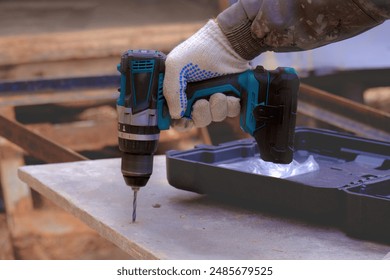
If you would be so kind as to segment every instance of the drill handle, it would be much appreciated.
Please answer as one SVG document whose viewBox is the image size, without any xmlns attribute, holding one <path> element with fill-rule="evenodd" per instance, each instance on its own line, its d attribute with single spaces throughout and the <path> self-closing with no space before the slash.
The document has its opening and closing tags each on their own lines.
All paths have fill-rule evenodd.
<svg viewBox="0 0 390 280">
<path fill-rule="evenodd" d="M 209 79 L 196 82 L 188 83 L 186 90 L 187 100 L 187 107 L 185 112 L 184 117 L 190 118 L 191 114 L 192 108 L 195 102 L 201 99 L 209 99 L 212 94 L 219 93 L 224 93 L 224 94 L 241 98 L 242 92 L 243 89 L 239 83 L 238 78 L 242 73 L 237 74 L 230 74 L 217 77 Z"/>
<path fill-rule="evenodd" d="M 243 73 L 231 74 L 225 75 L 209 79 L 196 82 L 188 83 L 186 88 L 187 104 L 186 110 L 183 117 L 187 118 L 191 118 L 192 108 L 195 102 L 201 99 L 209 99 L 212 94 L 219 93 L 224 93 L 224 94 L 237 97 L 241 99 L 242 95 L 245 90 L 240 82 L 240 77 L 246 75 L 245 73 L 249 71 L 252 72 L 249 70 Z M 161 130 L 169 129 L 171 121 L 166 103 L 166 102 L 163 96 L 159 96 L 158 101 L 158 123 Z"/>
<path fill-rule="evenodd" d="M 294 69 L 286 67 L 280 67 L 272 71 L 265 70 L 261 65 L 254 69 L 239 73 L 223 75 L 218 77 L 213 78 L 196 82 L 188 83 L 186 88 L 187 102 L 186 110 L 183 117 L 191 118 L 191 114 L 194 103 L 200 99 L 207 99 L 213 94 L 218 93 L 222 93 L 240 98 L 241 109 L 240 116 L 240 125 L 243 130 L 253 136 L 255 132 L 259 127 L 259 122 L 254 114 L 255 109 L 261 106 L 268 106 L 271 99 L 269 95 L 273 93 L 278 94 L 280 87 L 294 88 L 295 92 L 299 83 L 299 79 Z M 171 121 L 165 99 L 161 93 L 158 99 L 158 125 L 161 130 L 169 129 Z M 269 112 L 269 106 L 265 109 Z"/>
</svg>

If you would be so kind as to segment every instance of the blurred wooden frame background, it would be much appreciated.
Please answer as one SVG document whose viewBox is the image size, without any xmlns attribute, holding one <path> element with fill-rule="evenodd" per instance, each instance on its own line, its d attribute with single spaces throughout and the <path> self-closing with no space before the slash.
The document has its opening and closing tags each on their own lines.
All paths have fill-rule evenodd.
<svg viewBox="0 0 390 280">
<path fill-rule="evenodd" d="M 128 258 L 119 249 L 108 243 L 80 222 L 31 190 L 17 178 L 17 168 L 28 161 L 59 161 L 118 156 L 117 143 L 115 100 L 116 88 L 97 88 L 92 86 L 88 89 L 73 91 L 18 92 L 10 94 L 0 91 L 0 128 L 14 134 L 17 139 L 26 144 L 36 158 L 6 139 L 0 137 L 0 183 L 2 196 L 5 206 L 5 213 L 0 213 L 0 259 L 37 259 Z M 168 53 L 171 49 L 194 33 L 210 19 L 229 6 L 231 1 L 185 0 L 154 0 L 140 1 L 115 0 L 111 1 L 95 0 L 78 1 L 48 0 L 18 0 L 0 2 L 0 64 L 0 82 L 25 81 L 106 75 L 117 75 L 116 66 L 122 53 L 128 49 L 146 48 L 155 49 Z M 356 131 L 371 131 L 378 133 L 387 125 L 390 115 L 335 97 L 331 97 L 325 92 L 303 85 L 299 110 L 306 112 L 311 118 L 300 120 L 309 123 L 320 122 L 322 114 L 328 114 L 339 126 L 352 125 Z M 186 133 L 178 133 L 172 130 L 162 132 L 158 153 L 171 149 L 188 149 L 199 143 L 211 144 L 211 138 L 207 129 L 194 129 Z M 239 128 L 237 119 L 226 121 L 234 137 L 239 138 L 247 137 Z M 139 11 L 134 6 L 148 13 L 151 24 L 146 16 L 141 23 L 131 24 L 132 17 L 140 19 Z M 214 126 L 211 130 L 215 137 L 222 133 Z M 95 24 L 85 24 L 90 18 Z M 65 156 L 60 156 L 55 151 L 64 152 Z M 350 117 L 359 119 L 350 123 Z M 76 20 L 83 17 L 79 25 Z M 70 245 L 63 246 L 64 242 Z"/>
<path fill-rule="evenodd" d="M 107 26 L 100 22 L 96 23 L 96 27 L 79 29 L 71 23 L 69 29 L 65 26 L 51 27 L 56 16 L 47 13 L 59 13 L 58 20 L 70 23 L 72 19 L 66 19 L 61 9 L 75 12 L 75 21 L 83 10 L 89 15 L 99 9 L 99 5 L 109 5 L 99 0 L 82 1 L 82 3 L 57 0 L 53 2 L 20 0 L 11 2 L 0 3 L 0 8 L 4 14 L 2 26 L 8 27 L 16 32 L 0 32 L 0 81 L 24 81 L 42 79 L 106 75 L 117 74 L 116 66 L 122 53 L 128 49 L 157 49 L 167 53 L 174 47 L 197 31 L 211 17 L 215 16 L 229 5 L 229 1 L 125 1 L 117 0 L 109 2 L 111 15 L 107 11 Z M 127 258 L 127 256 L 99 237 L 96 233 L 31 190 L 17 178 L 17 168 L 25 163 L 27 154 L 13 143 L 1 137 L 0 142 L 0 183 L 6 212 L 0 218 L 0 259 L 40 259 Z M 54 93 L 49 91 L 32 93 L 0 94 L 0 115 L 7 122 L 2 124 L 4 128 L 15 129 L 18 125 L 42 137 L 64 149 L 69 149 L 89 155 L 96 151 L 96 158 L 105 147 L 115 147 L 117 142 L 115 102 L 114 95 L 116 88 L 108 89 L 91 88 L 74 92 L 63 91 Z M 179 134 L 172 130 L 162 132 L 159 153 L 172 148 L 184 149 L 189 148 L 198 143 L 211 143 L 207 130 L 194 129 L 189 132 Z M 137 18 L 137 10 L 128 10 L 128 16 L 122 21 L 114 16 L 125 12 L 119 10 L 136 5 L 150 17 L 152 23 L 131 24 L 131 17 Z M 56 105 L 70 112 L 61 118 L 59 123 L 55 123 Z M 163 4 L 170 10 L 160 24 L 155 21 L 160 17 L 155 14 L 164 12 Z M 56 245 L 61 244 L 61 240 L 66 240 L 70 245 L 56 250 Z M 192 15 L 180 14 L 187 10 L 191 11 Z M 120 23 L 115 27 L 109 20 Z M 86 245 L 82 245 L 85 239 L 90 240 Z M 15 17 L 8 15 L 15 12 Z M 18 22 L 18 17 L 25 19 Z M 31 121 L 34 117 L 39 121 Z M 30 26 L 37 22 L 37 26 Z M 177 6 L 176 10 L 171 8 Z"/>
</svg>

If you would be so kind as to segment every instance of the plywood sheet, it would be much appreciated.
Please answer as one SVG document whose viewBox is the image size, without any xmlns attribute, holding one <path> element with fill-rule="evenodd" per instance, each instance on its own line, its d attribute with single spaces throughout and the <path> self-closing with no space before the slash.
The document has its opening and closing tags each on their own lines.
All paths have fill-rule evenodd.
<svg viewBox="0 0 390 280">
<path fill-rule="evenodd" d="M 120 170 L 120 159 L 99 160 L 23 167 L 19 169 L 19 177 L 33 188 L 98 231 L 102 236 L 111 241 L 133 257 L 140 259 L 382 259 L 390 250 L 390 246 L 349 238 L 339 229 L 331 227 L 314 225 L 300 220 L 269 214 L 214 200 L 208 197 L 176 189 L 169 185 L 166 179 L 165 156 L 155 156 L 154 172 L 148 185 L 140 191 L 138 198 L 138 222 L 131 224 L 132 206 L 132 190 L 125 185 Z"/>
</svg>

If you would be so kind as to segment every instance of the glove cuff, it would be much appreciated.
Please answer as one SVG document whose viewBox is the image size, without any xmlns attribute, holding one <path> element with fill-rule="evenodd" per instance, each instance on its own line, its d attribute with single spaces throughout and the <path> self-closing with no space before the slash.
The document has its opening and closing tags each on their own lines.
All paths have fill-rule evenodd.
<svg viewBox="0 0 390 280">
<path fill-rule="evenodd" d="M 249 1 L 245 2 L 239 2 L 229 7 L 217 16 L 217 21 L 221 30 L 227 38 L 235 52 L 242 58 L 246 60 L 251 60 L 266 50 L 263 43 L 253 35 L 252 28 L 252 24 L 261 5 L 261 1 Z"/>
<path fill-rule="evenodd" d="M 252 22 L 249 20 L 245 20 L 240 23 L 229 30 L 223 30 L 222 25 L 221 28 L 232 47 L 237 54 L 242 58 L 246 60 L 251 60 L 267 50 L 264 48 L 261 40 L 256 38 L 252 35 L 251 28 Z"/>
</svg>

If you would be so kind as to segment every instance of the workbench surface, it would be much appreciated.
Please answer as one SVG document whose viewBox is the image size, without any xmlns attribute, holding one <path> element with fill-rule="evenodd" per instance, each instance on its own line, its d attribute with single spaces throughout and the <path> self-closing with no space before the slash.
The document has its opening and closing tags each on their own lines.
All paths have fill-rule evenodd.
<svg viewBox="0 0 390 280">
<path fill-rule="evenodd" d="M 67 211 L 79 218 L 105 238 L 109 240 L 129 254 L 131 258 L 142 259 L 382 259 L 390 250 L 390 246 L 373 242 L 350 238 L 340 228 L 316 225 L 296 218 L 288 218 L 214 200 L 206 196 L 176 189 L 169 185 L 166 179 L 165 156 L 155 156 L 154 172 L 147 186 L 138 193 L 138 214 L 136 223 L 131 223 L 132 211 L 132 190 L 125 185 L 120 169 L 120 159 L 111 159 L 31 166 L 26 166 L 19 169 L 19 177 L 31 187 Z"/>
</svg>

